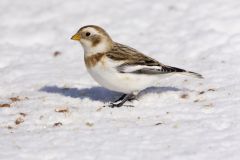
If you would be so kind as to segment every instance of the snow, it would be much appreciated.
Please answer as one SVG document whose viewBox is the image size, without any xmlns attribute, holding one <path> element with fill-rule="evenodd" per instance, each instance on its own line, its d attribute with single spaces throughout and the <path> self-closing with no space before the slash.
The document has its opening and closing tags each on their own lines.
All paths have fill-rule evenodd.
<svg viewBox="0 0 240 160">
<path fill-rule="evenodd" d="M 144 160 L 148 159 L 155 160 L 163 159 L 168 160 L 236 160 L 240 159 L 240 123 L 240 79 L 239 57 L 240 53 L 240 9 L 240 0 L 161 0 L 135 1 L 131 0 L 111 1 L 104 0 L 80 1 L 74 0 L 68 1 L 60 0 L 18 1 L 0 0 L 0 8 L 0 38 L 0 131 L 0 159 L 9 160 L 21 159 L 48 160 L 71 159 L 91 160 L 95 159 L 104 160 Z M 87 73 L 83 61 L 83 51 L 81 45 L 69 39 L 80 27 L 89 24 L 95 24 L 104 27 L 115 41 L 129 45 L 166 64 L 194 71 L 202 74 L 206 79 L 198 80 L 190 77 L 174 76 L 159 82 L 158 87 L 152 87 L 142 92 L 137 101 L 129 102 L 136 107 L 106 108 L 101 107 L 106 103 L 118 98 L 121 94 L 100 87 Z"/>
</svg>

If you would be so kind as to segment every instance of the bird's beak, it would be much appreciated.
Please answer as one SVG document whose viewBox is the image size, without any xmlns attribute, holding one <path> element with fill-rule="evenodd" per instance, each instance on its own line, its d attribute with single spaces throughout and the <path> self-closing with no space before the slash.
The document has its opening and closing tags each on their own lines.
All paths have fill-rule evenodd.
<svg viewBox="0 0 240 160">
<path fill-rule="evenodd" d="M 71 41 L 72 40 L 80 41 L 81 37 L 79 33 L 77 33 L 71 37 Z"/>
</svg>

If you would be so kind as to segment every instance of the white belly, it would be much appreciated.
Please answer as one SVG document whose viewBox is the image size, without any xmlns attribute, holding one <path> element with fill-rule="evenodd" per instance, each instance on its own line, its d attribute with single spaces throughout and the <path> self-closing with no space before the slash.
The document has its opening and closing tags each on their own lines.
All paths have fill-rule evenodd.
<svg viewBox="0 0 240 160">
<path fill-rule="evenodd" d="M 94 79 L 96 81 L 101 85 L 107 89 L 115 91 L 129 94 L 130 93 L 139 91 L 151 86 L 155 86 L 154 85 L 157 81 L 159 77 L 155 75 L 134 74 L 130 73 L 119 73 L 115 68 L 115 64 L 111 62 L 107 62 L 103 63 L 99 63 L 95 65 L 95 66 L 88 69 L 88 70 L 90 74 Z"/>
</svg>

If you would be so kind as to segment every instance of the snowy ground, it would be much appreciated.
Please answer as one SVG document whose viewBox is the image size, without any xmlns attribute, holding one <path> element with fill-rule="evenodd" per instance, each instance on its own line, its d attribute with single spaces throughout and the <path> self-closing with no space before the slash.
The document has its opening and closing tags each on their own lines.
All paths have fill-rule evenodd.
<svg viewBox="0 0 240 160">
<path fill-rule="evenodd" d="M 0 145 L 0 160 L 60 160 L 64 159 L 73 160 L 160 160 L 240 160 L 240 79 L 240 20 L 240 0 L 158 0 L 138 1 L 128 0 L 114 1 L 98 0 L 90 1 L 42 0 L 36 1 L 30 0 L 18 1 L 0 0 L 0 38 Z M 80 45 L 69 39 L 76 30 L 85 24 L 98 24 L 107 30 L 114 40 L 134 47 L 166 64 L 195 71 L 204 75 L 205 80 L 198 80 L 187 77 L 174 76 L 159 83 L 159 87 L 151 88 L 142 92 L 138 101 L 133 101 L 134 108 L 101 108 L 103 104 L 118 97 L 119 93 L 112 92 L 100 87 L 87 73 L 83 61 L 83 51 Z"/>
</svg>

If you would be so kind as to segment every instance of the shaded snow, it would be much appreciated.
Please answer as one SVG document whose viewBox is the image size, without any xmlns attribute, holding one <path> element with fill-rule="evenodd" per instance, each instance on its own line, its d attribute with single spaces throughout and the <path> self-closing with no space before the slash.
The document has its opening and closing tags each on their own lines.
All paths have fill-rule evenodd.
<svg viewBox="0 0 240 160">
<path fill-rule="evenodd" d="M 41 160 L 70 159 L 135 160 L 158 159 L 173 160 L 201 160 L 205 159 L 236 160 L 240 158 L 240 124 L 240 106 L 240 70 L 239 65 L 240 45 L 240 0 L 181 0 L 163 0 L 135 1 L 131 0 L 113 1 L 79 1 L 75 0 L 67 1 L 62 0 L 18 1 L 1 0 L 0 22 L 0 76 L 0 160 L 27 159 Z M 83 61 L 83 51 L 80 45 L 69 39 L 76 32 L 78 28 L 87 24 L 94 24 L 99 25 L 106 29 L 114 40 L 131 46 L 157 59 L 163 63 L 190 70 L 203 74 L 205 80 L 198 80 L 187 77 L 175 76 L 160 82 L 158 87 L 149 88 L 141 93 L 138 101 L 133 101 L 134 108 L 124 107 L 114 109 L 101 107 L 106 103 L 117 98 L 121 94 L 101 88 L 87 73 Z M 67 108 L 68 112 L 55 112 L 58 107 Z M 61 53 L 54 57 L 56 51 Z"/>
</svg>

